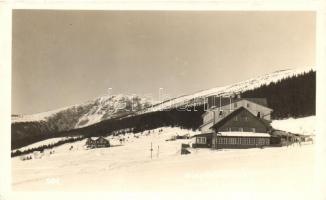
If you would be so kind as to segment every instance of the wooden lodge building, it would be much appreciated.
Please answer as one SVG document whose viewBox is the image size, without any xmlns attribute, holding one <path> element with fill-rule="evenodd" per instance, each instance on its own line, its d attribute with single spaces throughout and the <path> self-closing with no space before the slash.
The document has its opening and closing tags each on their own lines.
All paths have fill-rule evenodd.
<svg viewBox="0 0 326 200">
<path fill-rule="evenodd" d="M 254 115 L 260 118 L 264 119 L 268 121 L 271 120 L 271 114 L 273 110 L 267 107 L 267 100 L 264 98 L 218 98 L 208 97 L 208 110 L 202 115 L 203 123 L 200 128 L 201 132 L 206 133 L 211 132 L 210 128 L 220 120 L 227 116 L 232 112 L 241 107 L 245 108 Z"/>
<path fill-rule="evenodd" d="M 271 133 L 272 129 L 269 123 L 270 117 L 272 110 L 260 102 L 267 102 L 261 99 L 257 100 L 242 99 L 238 98 L 230 102 L 232 103 L 221 105 L 219 108 L 213 107 L 205 113 L 203 115 L 203 124 L 200 129 L 202 133 L 195 136 L 196 140 L 194 147 L 218 148 L 247 148 L 267 146 L 270 145 Z"/>
<path fill-rule="evenodd" d="M 97 148 L 110 147 L 110 143 L 109 140 L 105 139 L 105 138 L 101 136 L 96 139 L 97 138 L 88 138 L 86 142 L 86 146 L 89 148 Z"/>
</svg>

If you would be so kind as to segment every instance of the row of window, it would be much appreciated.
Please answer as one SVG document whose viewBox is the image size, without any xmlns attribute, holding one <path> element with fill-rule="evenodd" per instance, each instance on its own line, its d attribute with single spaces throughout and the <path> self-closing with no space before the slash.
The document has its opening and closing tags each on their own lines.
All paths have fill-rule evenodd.
<svg viewBox="0 0 326 200">
<path fill-rule="evenodd" d="M 199 144 L 206 144 L 206 137 L 197 137 L 196 139 L 196 143 Z"/>
<path fill-rule="evenodd" d="M 215 139 L 217 144 L 221 144 L 242 145 L 269 145 L 269 140 L 266 138 L 231 138 L 223 137 L 219 137 Z M 199 144 L 206 144 L 206 137 L 197 137 L 196 139 L 196 143 Z"/>
<path fill-rule="evenodd" d="M 235 145 L 239 144 L 244 145 L 269 145 L 269 140 L 265 138 L 216 138 L 216 143 L 219 144 L 230 144 Z"/>
<path fill-rule="evenodd" d="M 229 127 L 228 126 L 227 131 L 231 132 L 232 131 L 236 131 L 243 132 L 244 130 L 244 128 L 240 127 L 236 128 L 238 127 L 231 127 L 233 128 Z M 256 132 L 256 129 L 254 128 L 250 128 L 251 133 L 252 132 Z"/>
<path fill-rule="evenodd" d="M 237 116 L 235 116 L 234 119 L 234 121 L 240 121 L 241 118 Z M 248 117 L 246 116 L 242 118 L 245 120 L 243 121 L 248 121 Z"/>
<path fill-rule="evenodd" d="M 88 140 L 88 144 L 98 144 L 107 143 L 110 141 L 104 141 L 106 140 L 100 141 L 96 141 L 98 140 L 94 141 L 90 140 L 89 142 Z"/>
<path fill-rule="evenodd" d="M 234 121 L 239 121 L 242 119 L 240 117 L 236 116 L 234 117 Z M 261 113 L 259 112 L 257 112 L 257 117 L 260 118 L 261 117 Z M 248 121 L 248 117 L 246 116 L 242 118 L 245 120 L 243 121 Z"/>
</svg>

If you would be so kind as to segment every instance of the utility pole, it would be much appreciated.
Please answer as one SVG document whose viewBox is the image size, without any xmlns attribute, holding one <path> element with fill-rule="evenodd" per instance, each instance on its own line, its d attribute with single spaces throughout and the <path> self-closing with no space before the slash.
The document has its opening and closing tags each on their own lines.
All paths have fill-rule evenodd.
<svg viewBox="0 0 326 200">
<path fill-rule="evenodd" d="M 232 108 L 231 106 L 233 105 L 231 105 L 232 101 L 231 99 L 232 97 L 230 95 L 230 113 Z"/>
<path fill-rule="evenodd" d="M 220 96 L 220 104 L 219 105 L 221 111 L 221 94 Z"/>
<path fill-rule="evenodd" d="M 151 155 L 151 160 L 152 158 L 152 154 L 153 150 L 152 145 L 152 141 L 151 143 L 151 149 L 150 147 Z"/>
<path fill-rule="evenodd" d="M 163 96 L 162 98 L 163 88 L 161 88 L 163 87 L 159 88 L 159 102 L 163 102 L 163 98 L 162 100 Z M 162 109 L 160 108 L 164 105 L 160 104 L 159 109 L 160 110 Z"/>
<path fill-rule="evenodd" d="M 108 95 L 110 98 L 111 94 L 112 88 L 108 88 Z"/>
<path fill-rule="evenodd" d="M 159 146 L 158 144 L 157 156 L 158 158 L 159 156 Z"/>
</svg>

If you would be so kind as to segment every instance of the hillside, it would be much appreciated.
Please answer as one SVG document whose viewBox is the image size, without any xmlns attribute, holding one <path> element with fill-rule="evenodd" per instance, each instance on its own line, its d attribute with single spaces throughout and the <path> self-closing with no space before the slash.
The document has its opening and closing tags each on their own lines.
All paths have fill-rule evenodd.
<svg viewBox="0 0 326 200">
<path fill-rule="evenodd" d="M 285 118 L 292 117 L 302 117 L 311 115 L 315 115 L 316 109 L 316 72 L 312 70 L 301 74 L 298 74 L 288 78 L 284 78 L 276 82 L 273 82 L 269 84 L 265 84 L 257 88 L 240 93 L 242 97 L 261 97 L 266 98 L 269 106 L 274 109 L 272 116 L 275 119 Z"/>
<path fill-rule="evenodd" d="M 107 119 L 119 117 L 127 115 L 137 111 L 143 110 L 151 105 L 151 103 L 148 99 L 133 95 L 104 95 L 95 99 L 79 105 L 75 105 L 67 107 L 52 111 L 29 115 L 15 115 L 12 119 L 13 124 L 22 122 L 26 122 L 45 121 L 49 123 L 51 127 L 50 128 L 56 131 L 60 131 L 83 127 L 91 125 Z"/>
<path fill-rule="evenodd" d="M 304 74 L 305 72 L 309 72 L 313 68 L 303 68 L 299 69 L 290 70 L 292 69 L 285 70 L 281 70 L 273 72 L 274 73 L 267 74 L 236 83 L 222 87 L 218 87 L 205 90 L 192 94 L 183 96 L 162 102 L 163 103 L 156 104 L 140 112 L 149 112 L 163 110 L 180 107 L 186 105 L 202 104 L 207 97 L 215 95 L 218 96 L 230 96 L 236 94 L 242 93 L 246 91 L 250 91 L 258 88 L 278 82 L 287 78 L 295 76 L 300 74 Z"/>
<path fill-rule="evenodd" d="M 173 136 L 187 134 L 193 135 L 197 133 L 190 130 L 176 128 L 164 127 L 160 133 L 158 129 L 148 132 L 134 134 L 129 132 L 122 136 L 107 136 L 114 147 L 87 150 L 84 148 L 85 140 L 63 145 L 53 149 L 54 153 L 45 152 L 42 158 L 23 161 L 18 157 L 12 158 L 12 187 L 14 191 L 32 190 L 37 191 L 61 190 L 66 191 L 166 191 L 192 191 L 231 192 L 236 190 L 240 192 L 257 192 L 257 188 L 267 196 L 272 192 L 284 192 L 283 196 L 287 195 L 288 199 L 292 199 L 299 190 L 301 194 L 312 192 L 313 182 L 312 172 L 314 168 L 314 146 L 310 144 L 290 146 L 291 147 L 241 149 L 225 150 L 193 149 L 190 155 L 180 155 L 180 149 L 181 143 L 191 143 L 192 139 L 165 141 Z M 121 145 L 118 140 L 123 136 L 127 141 Z M 153 159 L 151 159 L 150 152 L 151 142 L 153 146 Z"/>
<path fill-rule="evenodd" d="M 46 114 L 39 114 L 43 117 L 37 121 L 30 120 L 26 122 L 22 119 L 13 121 L 12 126 L 12 148 L 17 148 L 45 139 L 59 136 L 82 135 L 105 135 L 120 129 L 131 128 L 135 131 L 140 131 L 165 126 L 177 126 L 185 128 L 196 129 L 201 125 L 201 115 L 204 111 L 205 98 L 214 95 L 229 95 L 235 93 L 240 93 L 250 96 L 250 93 L 244 93 L 247 91 L 255 91 L 261 88 L 267 88 L 277 85 L 281 87 L 291 88 L 292 93 L 284 92 L 283 96 L 291 95 L 291 99 L 302 99 L 301 93 L 307 94 L 307 98 L 314 100 L 313 91 L 315 87 L 304 87 L 300 84 L 291 83 L 301 81 L 303 85 L 308 81 L 310 85 L 314 82 L 315 72 L 304 73 L 311 69 L 302 69 L 298 70 L 286 70 L 280 71 L 223 87 L 215 88 L 169 100 L 150 106 L 150 102 L 145 99 L 139 97 L 117 96 L 110 97 L 106 96 L 100 97 L 93 101 L 80 105 L 73 106 L 59 111 Z M 273 105 L 278 105 L 284 103 L 283 99 L 274 98 L 270 106 L 277 113 L 282 113 L 281 108 Z M 303 110 L 299 116 L 306 116 L 314 114 L 314 110 Z M 127 105 L 127 109 L 117 110 L 114 112 L 108 112 L 120 106 L 122 104 Z M 296 112 L 289 112 L 287 116 L 298 117 Z M 293 104 L 297 106 L 294 110 L 301 110 L 303 107 L 298 104 Z M 187 107 L 187 111 L 179 112 L 181 107 Z M 271 95 L 266 95 L 269 101 L 274 93 L 269 94 Z M 128 111 L 132 107 L 137 109 L 133 112 Z M 312 103 L 306 106 L 314 107 Z M 27 118 L 32 120 L 32 117 Z"/>
<path fill-rule="evenodd" d="M 292 118 L 281 120 L 272 120 L 271 125 L 274 129 L 280 130 L 293 133 L 304 135 L 315 135 L 315 126 L 316 116 L 310 116 L 308 117 L 298 118 L 296 119 Z M 75 143 L 79 141 L 85 142 L 85 137 L 75 136 L 66 136 L 64 137 L 59 137 L 48 139 L 43 140 L 20 148 L 12 151 L 12 157 L 23 155 L 37 151 L 42 151 L 45 149 L 57 149 L 60 145 L 68 146 Z M 158 131 L 160 136 L 162 135 L 161 131 L 168 131 L 170 135 L 163 135 L 166 137 L 172 137 L 172 136 L 188 134 L 192 136 L 201 132 L 199 130 L 183 129 L 179 127 L 162 127 L 155 129 L 147 128 L 150 130 L 142 131 L 130 130 L 124 129 L 120 129 L 115 136 L 112 135 L 106 136 L 111 142 L 113 138 L 124 138 L 128 140 L 129 137 L 133 138 L 134 136 L 145 135 L 147 136 L 154 133 Z"/>
</svg>

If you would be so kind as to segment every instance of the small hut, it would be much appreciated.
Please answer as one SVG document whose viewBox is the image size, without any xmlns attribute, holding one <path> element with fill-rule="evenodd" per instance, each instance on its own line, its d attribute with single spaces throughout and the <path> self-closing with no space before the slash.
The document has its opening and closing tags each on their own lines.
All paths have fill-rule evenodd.
<svg viewBox="0 0 326 200">
<path fill-rule="evenodd" d="M 86 146 L 89 148 L 97 148 L 110 147 L 110 143 L 109 140 L 105 139 L 105 138 L 101 136 L 97 138 L 92 137 L 88 138 L 86 142 Z"/>
</svg>

